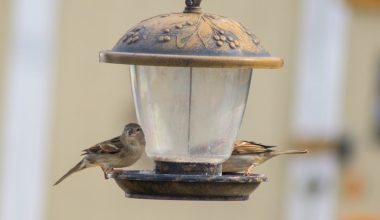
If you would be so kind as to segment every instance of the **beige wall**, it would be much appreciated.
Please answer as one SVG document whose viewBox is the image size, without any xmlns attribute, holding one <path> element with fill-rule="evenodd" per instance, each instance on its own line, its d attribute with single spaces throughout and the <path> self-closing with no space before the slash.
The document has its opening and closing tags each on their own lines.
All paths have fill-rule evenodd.
<svg viewBox="0 0 380 220">
<path fill-rule="evenodd" d="M 3 117 L 2 119 L 4 92 L 5 73 L 6 63 L 7 55 L 5 52 L 8 48 L 7 49 L 8 29 L 8 19 L 9 21 L 8 13 L 8 9 L 9 9 L 7 0 L 0 0 L 0 6 L 1 4 L 0 11 L 0 52 L 1 50 L 0 57 L 0 116 L 0 124 L 1 126 Z M 2 125 L 1 127 L 0 125 L 0 134 L 2 133 L 1 130 Z M 1 140 L 1 134 L 0 136 L 0 142 Z M 0 145 L 0 149 L 1 151 L 1 147 Z"/>
<path fill-rule="evenodd" d="M 4 88 L 3 87 L 2 83 L 4 82 L 4 75 L 5 66 L 4 66 L 6 63 L 4 59 L 6 58 L 6 54 L 3 52 L 7 49 L 6 45 L 6 41 L 8 37 L 8 1 L 6 0 L 0 0 L 0 6 L 1 4 L 0 11 L 0 51 L 2 51 L 2 53 L 0 53 L 0 88 Z M 1 94 L 0 99 L 2 96 Z"/>
<path fill-rule="evenodd" d="M 157 1 L 144 0 L 138 1 L 96 1 L 86 0 L 82 1 L 66 0 L 62 2 L 62 11 L 60 35 L 59 72 L 56 83 L 54 134 L 52 145 L 51 170 L 48 182 L 52 183 L 78 161 L 80 150 L 94 143 L 119 133 L 124 123 L 135 120 L 128 70 L 126 66 L 98 63 L 98 50 L 111 48 L 126 30 L 141 20 L 157 14 L 182 10 L 184 1 L 163 0 Z M 105 181 L 99 169 L 93 169 L 76 175 L 56 187 L 49 188 L 49 200 L 47 210 L 47 220 L 70 219 L 119 219 L 123 218 L 134 219 L 204 219 L 208 218 L 227 219 L 246 216 L 251 218 L 254 212 L 257 219 L 277 219 L 281 218 L 283 160 L 277 160 L 258 170 L 272 179 L 257 190 L 252 200 L 245 202 L 221 203 L 208 203 L 133 200 L 124 198 L 123 192 L 111 181 Z M 254 76 L 253 85 L 240 137 L 281 145 L 287 143 L 288 117 L 290 84 L 292 77 L 293 50 L 296 40 L 295 30 L 297 9 L 295 0 L 282 0 L 252 1 L 240 0 L 230 1 L 204 0 L 203 8 L 209 11 L 235 18 L 243 23 L 260 37 L 264 45 L 274 54 L 286 58 L 286 67 L 282 70 L 258 70 Z M 151 163 L 140 163 L 134 167 L 150 167 Z"/>
<path fill-rule="evenodd" d="M 6 86 L 5 81 L 6 80 L 5 71 L 7 58 L 7 54 L 5 52 L 7 48 L 8 30 L 8 25 L 9 17 L 8 19 L 9 12 L 8 14 L 9 5 L 7 0 L 0 0 L 0 6 L 1 4 L 0 11 L 0 56 L 0 143 L 4 143 L 3 142 L 3 133 L 4 109 L 4 96 L 5 98 L 4 91 L 5 91 L 4 87 Z M 0 144 L 0 155 L 2 155 L 3 150 L 3 146 Z M 2 178 L 0 175 L 0 186 L 1 188 Z"/>
</svg>

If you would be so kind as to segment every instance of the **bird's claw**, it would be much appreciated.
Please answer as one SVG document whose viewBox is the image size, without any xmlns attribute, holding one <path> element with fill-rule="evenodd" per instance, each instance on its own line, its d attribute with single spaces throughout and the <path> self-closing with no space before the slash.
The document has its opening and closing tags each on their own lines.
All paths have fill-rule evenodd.
<svg viewBox="0 0 380 220">
<path fill-rule="evenodd" d="M 250 176 L 252 173 L 248 171 L 245 171 L 243 175 L 246 176 Z"/>
<path fill-rule="evenodd" d="M 110 178 L 112 178 L 114 169 L 105 169 L 104 172 L 104 177 L 106 180 Z"/>
<path fill-rule="evenodd" d="M 252 175 L 252 171 L 254 167 L 257 167 L 255 166 L 257 165 L 253 164 L 244 172 L 244 176 L 248 176 Z"/>
</svg>

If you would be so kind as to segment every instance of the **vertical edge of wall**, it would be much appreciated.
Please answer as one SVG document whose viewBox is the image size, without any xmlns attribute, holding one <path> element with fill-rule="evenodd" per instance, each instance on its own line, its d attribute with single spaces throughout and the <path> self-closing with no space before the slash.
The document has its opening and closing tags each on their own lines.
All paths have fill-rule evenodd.
<svg viewBox="0 0 380 220">
<path fill-rule="evenodd" d="M 298 57 L 294 89 L 295 101 L 292 114 L 293 121 L 292 134 L 296 143 L 327 143 L 320 146 L 320 153 L 294 159 L 288 168 L 290 175 L 287 180 L 288 184 L 288 196 L 285 202 L 286 219 L 296 220 L 303 219 L 307 216 L 311 216 L 315 219 L 330 220 L 336 219 L 337 189 L 339 167 L 337 159 L 327 149 L 333 147 L 335 141 L 342 133 L 342 119 L 344 72 L 347 36 L 347 28 L 350 21 L 350 15 L 343 0 L 301 0 L 301 5 L 299 34 Z"/>
<path fill-rule="evenodd" d="M 1 144 L 3 146 L 1 158 L 1 166 L 2 182 L 0 194 L 1 205 L 0 210 L 0 220 L 19 220 L 23 219 L 34 220 L 39 220 L 43 218 L 43 213 L 45 197 L 46 177 L 47 170 L 46 161 L 49 150 L 47 146 L 50 134 L 51 92 L 54 74 L 53 69 L 55 54 L 55 40 L 57 15 L 56 11 L 58 0 L 11 0 L 10 3 L 8 32 L 9 36 L 8 47 L 5 53 L 7 60 L 5 67 L 4 110 L 4 121 L 2 130 L 4 139 Z"/>
</svg>

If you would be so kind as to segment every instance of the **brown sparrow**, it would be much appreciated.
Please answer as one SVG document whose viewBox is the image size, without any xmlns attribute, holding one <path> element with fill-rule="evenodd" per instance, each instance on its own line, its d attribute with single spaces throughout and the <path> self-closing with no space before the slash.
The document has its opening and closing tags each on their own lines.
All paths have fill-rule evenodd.
<svg viewBox="0 0 380 220">
<path fill-rule="evenodd" d="M 113 168 L 120 168 L 129 166 L 133 164 L 140 158 L 144 151 L 145 145 L 145 137 L 142 129 L 139 124 L 131 123 L 126 125 L 121 135 L 112 139 L 99 143 L 94 146 L 84 150 L 81 156 L 84 156 L 82 160 L 58 180 L 54 185 L 56 185 L 72 174 L 83 169 L 96 166 L 100 166 L 104 173 L 106 179 L 108 179 L 107 174 L 113 170 Z"/>
<path fill-rule="evenodd" d="M 253 169 L 254 168 L 260 165 L 266 161 L 274 157 L 279 155 L 290 154 L 303 154 L 309 152 L 306 150 L 291 150 L 279 151 L 272 149 L 276 146 L 269 146 L 249 141 L 237 141 L 234 145 L 234 149 L 230 158 L 222 164 L 222 169 L 223 173 L 235 173 L 244 172 L 245 176 L 251 174 Z"/>
</svg>

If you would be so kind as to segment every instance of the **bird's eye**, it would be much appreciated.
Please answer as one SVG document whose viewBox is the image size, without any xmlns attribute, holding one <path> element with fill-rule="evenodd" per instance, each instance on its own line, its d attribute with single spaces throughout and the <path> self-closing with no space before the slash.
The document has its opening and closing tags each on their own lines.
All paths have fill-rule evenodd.
<svg viewBox="0 0 380 220">
<path fill-rule="evenodd" d="M 142 129 L 138 128 L 137 127 L 136 132 L 140 132 L 141 130 Z"/>
</svg>

